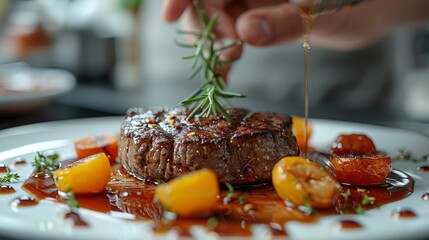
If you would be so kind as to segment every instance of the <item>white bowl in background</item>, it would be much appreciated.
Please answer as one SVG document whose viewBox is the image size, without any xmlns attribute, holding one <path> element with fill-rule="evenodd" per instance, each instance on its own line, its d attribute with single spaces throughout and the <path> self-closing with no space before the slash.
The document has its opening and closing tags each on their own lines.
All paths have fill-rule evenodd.
<svg viewBox="0 0 429 240">
<path fill-rule="evenodd" d="M 38 110 L 63 94 L 72 90 L 76 83 L 75 77 L 68 71 L 57 69 L 42 69 L 27 67 L 12 67 L 0 66 L 0 114 L 20 114 L 33 112 Z"/>
</svg>

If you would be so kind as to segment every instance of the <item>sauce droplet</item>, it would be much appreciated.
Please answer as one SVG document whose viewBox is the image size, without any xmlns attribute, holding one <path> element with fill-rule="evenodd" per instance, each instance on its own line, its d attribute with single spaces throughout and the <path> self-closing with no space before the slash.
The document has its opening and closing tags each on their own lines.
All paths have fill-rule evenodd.
<svg viewBox="0 0 429 240">
<path fill-rule="evenodd" d="M 403 209 L 399 208 L 392 213 L 392 217 L 397 219 L 402 218 L 413 218 L 417 217 L 416 213 L 411 210 L 407 209 Z"/>
<path fill-rule="evenodd" d="M 418 171 L 423 172 L 429 172 L 429 166 L 427 165 L 422 165 L 424 166 L 419 166 L 418 169 Z"/>
<path fill-rule="evenodd" d="M 4 173 L 9 172 L 9 170 L 8 166 L 4 164 L 0 164 L 0 173 Z"/>
<path fill-rule="evenodd" d="M 16 192 L 14 188 L 12 186 L 8 185 L 0 185 L 0 194 L 11 194 L 15 192 Z"/>
<path fill-rule="evenodd" d="M 18 158 L 14 158 L 13 161 L 13 165 L 23 165 L 27 164 L 27 161 L 22 157 L 16 157 Z"/>
<path fill-rule="evenodd" d="M 33 206 L 38 204 L 37 200 L 33 197 L 25 195 L 20 197 L 19 197 L 13 200 L 10 205 L 12 206 L 10 207 L 26 207 Z"/>
<path fill-rule="evenodd" d="M 355 230 L 362 229 L 363 227 L 361 224 L 353 220 L 340 220 L 336 222 L 332 226 L 334 230 Z"/>
<path fill-rule="evenodd" d="M 429 201 L 429 192 L 427 193 L 426 193 L 422 195 L 422 199 L 426 201 Z"/>
<path fill-rule="evenodd" d="M 65 213 L 64 219 L 69 219 L 73 221 L 74 226 L 79 227 L 88 227 L 89 225 L 89 224 L 82 220 L 79 214 L 73 211 L 72 211 Z"/>
</svg>

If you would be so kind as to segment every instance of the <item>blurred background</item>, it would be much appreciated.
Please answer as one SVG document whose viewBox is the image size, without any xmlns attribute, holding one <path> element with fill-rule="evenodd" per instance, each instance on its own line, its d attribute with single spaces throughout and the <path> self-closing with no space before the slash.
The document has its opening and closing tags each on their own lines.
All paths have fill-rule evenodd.
<svg viewBox="0 0 429 240">
<path fill-rule="evenodd" d="M 12 68 L 19 72 L 23 68 L 46 69 L 63 69 L 75 76 L 76 83 L 73 88 L 41 107 L 24 112 L 0 111 L 0 129 L 35 122 L 75 118 L 114 115 L 124 115 L 128 108 L 138 106 L 146 107 L 163 105 L 174 106 L 198 88 L 201 83 L 197 80 L 188 81 L 190 63 L 180 58 L 190 54 L 192 50 L 181 48 L 174 43 L 180 24 L 167 24 L 160 19 L 161 0 L 0 0 L 0 64 L 21 63 Z M 412 129 L 429 134 L 429 27 L 404 28 L 362 51 L 350 53 L 338 53 L 312 47 L 310 93 L 310 117 L 379 124 Z M 303 100 L 304 54 L 300 43 L 267 48 L 246 47 L 244 56 L 234 66 L 229 81 L 231 90 L 246 94 L 247 99 L 234 101 L 233 104 L 255 110 L 264 110 L 299 115 L 304 115 Z M 363 85 L 348 83 L 348 78 L 366 78 Z M 340 67 L 336 62 L 346 63 L 347 67 Z"/>
</svg>

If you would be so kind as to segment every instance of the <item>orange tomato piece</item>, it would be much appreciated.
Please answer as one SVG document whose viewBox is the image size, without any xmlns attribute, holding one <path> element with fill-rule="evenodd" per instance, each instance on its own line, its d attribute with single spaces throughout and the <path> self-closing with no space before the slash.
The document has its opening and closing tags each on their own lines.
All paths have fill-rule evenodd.
<svg viewBox="0 0 429 240">
<path fill-rule="evenodd" d="M 374 185 L 381 184 L 385 183 L 386 179 L 389 174 L 391 170 L 391 160 L 389 156 L 384 154 L 379 154 L 371 155 L 353 155 L 355 154 L 336 156 L 332 156 L 330 160 L 332 168 L 338 180 L 342 183 L 354 185 Z"/>
<path fill-rule="evenodd" d="M 272 173 L 272 179 L 273 185 L 277 193 L 283 200 L 288 201 L 297 205 L 305 205 L 309 204 L 313 207 L 321 207 L 321 208 L 333 206 L 336 202 L 338 198 L 340 190 L 340 185 L 334 176 L 333 176 L 321 165 L 308 159 L 301 157 L 284 157 L 274 167 Z"/>
<path fill-rule="evenodd" d="M 99 153 L 76 161 L 68 165 L 58 169 L 54 173 L 54 177 L 55 183 L 59 191 L 64 192 L 71 190 L 76 194 L 89 194 L 103 192 L 111 176 L 111 168 L 109 160 L 105 153 Z"/>
<path fill-rule="evenodd" d="M 292 131 L 293 135 L 296 137 L 298 145 L 301 150 L 304 150 L 306 142 L 307 141 L 308 142 L 312 134 L 313 129 L 312 124 L 308 119 L 307 122 L 307 134 L 305 137 L 305 119 L 301 117 L 293 116 L 293 120 Z"/>
<path fill-rule="evenodd" d="M 344 134 L 338 136 L 331 146 L 331 152 L 333 155 L 356 154 L 377 154 L 376 148 L 372 140 L 367 136 L 363 134 Z"/>
<path fill-rule="evenodd" d="M 108 156 L 110 162 L 114 162 L 118 154 L 118 136 L 114 134 L 105 134 L 105 135 L 85 137 L 74 142 L 74 148 L 78 159 L 84 158 L 98 153 L 103 152 Z"/>
<path fill-rule="evenodd" d="M 201 170 L 195 171 L 179 177 L 157 187 L 155 193 L 162 205 L 167 209 L 182 216 L 188 216 L 196 213 L 200 213 L 205 211 L 209 211 L 215 207 L 217 203 L 217 197 L 219 194 L 219 186 L 218 179 L 214 171 L 210 169 L 203 169 Z"/>
</svg>

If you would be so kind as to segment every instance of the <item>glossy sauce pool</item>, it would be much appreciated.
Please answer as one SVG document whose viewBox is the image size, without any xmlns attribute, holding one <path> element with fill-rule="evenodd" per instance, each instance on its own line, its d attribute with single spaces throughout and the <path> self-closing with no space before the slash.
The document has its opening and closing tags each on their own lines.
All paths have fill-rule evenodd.
<svg viewBox="0 0 429 240">
<path fill-rule="evenodd" d="M 386 183 L 382 186 L 368 187 L 343 186 L 343 191 L 350 189 L 351 196 L 347 199 L 340 197 L 335 207 L 327 209 L 316 209 L 316 214 L 311 214 L 305 209 L 285 205 L 284 201 L 280 199 L 271 185 L 249 186 L 237 188 L 230 202 L 226 204 L 222 203 L 226 190 L 222 190 L 217 206 L 212 212 L 186 218 L 181 217 L 175 218 L 168 218 L 160 204 L 154 198 L 155 184 L 141 181 L 129 175 L 120 165 L 112 165 L 112 177 L 104 193 L 96 195 L 76 196 L 80 207 L 104 213 L 118 218 L 141 220 L 153 220 L 155 231 L 160 233 L 175 229 L 182 235 L 189 235 L 189 227 L 195 225 L 202 225 L 211 228 L 221 236 L 251 236 L 251 224 L 260 223 L 267 224 L 275 235 L 287 235 L 282 226 L 289 221 L 296 221 L 312 223 L 317 222 L 320 217 L 331 215 L 340 215 L 346 213 L 354 213 L 356 208 L 361 202 L 364 195 L 375 198 L 374 205 L 365 205 L 365 209 L 375 208 L 385 204 L 405 198 L 413 192 L 414 180 L 403 172 L 393 170 Z M 58 195 L 54 180 L 50 177 L 40 177 L 32 176 L 25 181 L 22 188 L 33 196 L 36 202 L 48 198 L 61 202 L 65 201 Z M 244 194 L 248 194 L 245 202 L 240 204 L 239 199 Z M 209 221 L 215 219 L 216 225 L 209 227 Z M 348 224 L 343 222 L 343 228 L 347 228 Z"/>
</svg>

